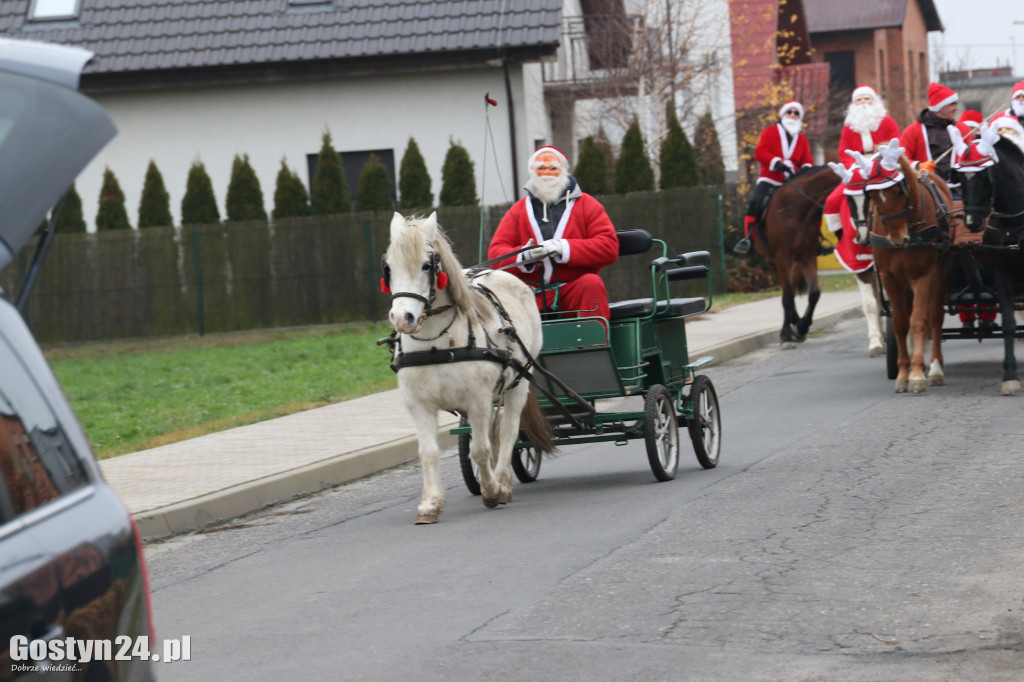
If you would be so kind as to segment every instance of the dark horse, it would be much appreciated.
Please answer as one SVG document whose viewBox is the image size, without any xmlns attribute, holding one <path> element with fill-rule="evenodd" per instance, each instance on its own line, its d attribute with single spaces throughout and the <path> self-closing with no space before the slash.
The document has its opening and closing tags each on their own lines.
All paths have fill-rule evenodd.
<svg viewBox="0 0 1024 682">
<path fill-rule="evenodd" d="M 824 199 L 839 184 L 839 179 L 828 166 L 805 168 L 791 177 L 775 191 L 768 204 L 762 224 L 754 241 L 755 249 L 771 263 L 782 292 L 784 318 L 780 336 L 780 347 L 787 349 L 795 347 L 795 342 L 803 341 L 812 323 L 814 310 L 821 294 L 817 277 L 817 257 L 819 253 L 820 233 Z M 803 316 L 799 315 L 795 302 L 795 293 L 808 293 L 808 304 Z"/>
<path fill-rule="evenodd" d="M 897 349 L 896 392 L 924 392 L 927 385 L 943 385 L 944 379 L 941 347 L 943 312 L 948 264 L 951 193 L 945 182 L 935 174 L 914 171 L 895 138 L 873 161 L 861 164 L 864 194 L 850 197 L 852 215 L 866 216 L 869 242 L 884 290 L 890 302 L 893 328 Z M 931 362 L 925 375 L 924 346 L 931 339 Z M 912 336 L 912 353 L 908 346 L 908 334 Z"/>
<path fill-rule="evenodd" d="M 1003 375 L 1001 386 L 1001 395 L 1014 395 L 1021 390 L 1014 350 L 1016 291 L 1024 291 L 1024 257 L 1021 250 L 1024 226 L 1024 141 L 1017 135 L 1000 136 L 995 124 L 992 128 L 981 127 L 981 138 L 968 145 L 958 146 L 957 162 L 954 166 L 961 176 L 966 226 L 973 232 L 983 232 L 982 242 L 965 247 L 964 259 L 974 259 L 980 268 L 968 268 L 968 272 L 980 270 L 991 275 L 999 307 L 1004 348 Z"/>
</svg>

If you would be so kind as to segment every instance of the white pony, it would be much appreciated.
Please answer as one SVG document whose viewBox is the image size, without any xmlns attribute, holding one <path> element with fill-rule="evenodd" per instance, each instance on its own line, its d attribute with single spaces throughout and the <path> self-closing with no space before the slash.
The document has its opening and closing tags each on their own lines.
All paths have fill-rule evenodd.
<svg viewBox="0 0 1024 682">
<path fill-rule="evenodd" d="M 456 410 L 465 415 L 472 430 L 469 456 L 478 468 L 482 499 L 488 508 L 511 502 L 513 448 L 519 434 L 521 413 L 523 431 L 539 453 L 552 452 L 552 430 L 524 374 L 529 372 L 529 357 L 536 357 L 542 346 L 541 320 L 531 288 L 510 273 L 488 270 L 473 274 L 472 283 L 455 258 L 448 241 L 438 226 L 435 212 L 425 219 L 409 219 L 395 212 L 390 228 L 390 243 L 384 261 L 384 290 L 393 296 L 389 319 L 398 336 L 394 344 L 394 364 L 401 396 L 416 426 L 424 486 L 416 524 L 436 523 L 447 497 L 439 475 L 438 410 Z"/>
</svg>

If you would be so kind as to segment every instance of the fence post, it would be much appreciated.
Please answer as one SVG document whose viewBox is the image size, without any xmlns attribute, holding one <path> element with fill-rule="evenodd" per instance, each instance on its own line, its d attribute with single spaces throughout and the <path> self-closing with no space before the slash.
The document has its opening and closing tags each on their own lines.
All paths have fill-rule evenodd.
<svg viewBox="0 0 1024 682">
<path fill-rule="evenodd" d="M 719 246 L 721 281 L 721 289 L 720 293 L 725 293 L 726 287 L 726 264 L 725 257 L 724 224 L 723 194 L 720 189 L 717 193 L 717 210 L 718 228 Z"/>
<path fill-rule="evenodd" d="M 371 296 L 371 317 L 374 322 L 379 322 L 379 317 L 377 287 L 375 281 L 375 274 L 373 266 L 373 259 L 372 236 L 371 221 L 369 216 L 364 218 L 364 231 L 367 254 L 367 260 L 368 274 Z"/>
<path fill-rule="evenodd" d="M 205 336 L 205 321 L 203 297 L 203 287 L 200 262 L 199 247 L 199 237 L 197 229 L 193 229 L 192 234 L 197 297 L 197 311 L 199 331 L 200 336 Z"/>
</svg>

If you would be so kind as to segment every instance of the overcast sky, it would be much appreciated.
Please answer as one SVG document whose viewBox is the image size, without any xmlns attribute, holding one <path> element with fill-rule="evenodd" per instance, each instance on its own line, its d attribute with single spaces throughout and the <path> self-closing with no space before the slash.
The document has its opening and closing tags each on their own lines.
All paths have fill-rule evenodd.
<svg viewBox="0 0 1024 682">
<path fill-rule="evenodd" d="M 933 0 L 945 29 L 943 33 L 935 32 L 930 34 L 930 50 L 935 68 L 935 58 L 940 55 L 942 59 L 941 70 L 956 70 L 964 68 L 980 68 L 1011 65 L 1015 75 L 1024 76 L 1024 0 Z"/>
</svg>

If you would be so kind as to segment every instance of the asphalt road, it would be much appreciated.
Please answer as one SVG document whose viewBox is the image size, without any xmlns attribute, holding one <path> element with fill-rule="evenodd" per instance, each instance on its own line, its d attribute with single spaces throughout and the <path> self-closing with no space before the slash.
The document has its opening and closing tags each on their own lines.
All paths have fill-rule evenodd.
<svg viewBox="0 0 1024 682">
<path fill-rule="evenodd" d="M 792 351 L 766 349 L 706 370 L 717 386 L 723 415 L 723 452 L 718 469 L 703 471 L 687 448 L 676 480 L 658 484 L 648 469 L 642 442 L 571 447 L 543 464 L 539 482 L 517 486 L 512 505 L 490 511 L 464 489 L 455 457 L 442 463 L 450 497 L 439 525 L 413 526 L 420 487 L 419 466 L 407 466 L 227 524 L 214 532 L 184 536 L 147 546 L 158 638 L 192 637 L 192 661 L 156 665 L 160 680 L 487 680 L 518 681 L 787 680 L 1018 680 L 1024 667 L 1024 518 L 1020 503 L 1024 482 L 1024 398 L 998 396 L 1000 343 L 946 342 L 948 384 L 920 396 L 894 395 L 881 358 L 867 359 L 863 320 L 850 319 Z"/>
</svg>

